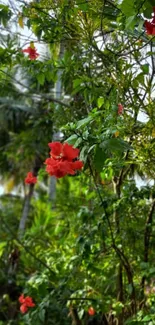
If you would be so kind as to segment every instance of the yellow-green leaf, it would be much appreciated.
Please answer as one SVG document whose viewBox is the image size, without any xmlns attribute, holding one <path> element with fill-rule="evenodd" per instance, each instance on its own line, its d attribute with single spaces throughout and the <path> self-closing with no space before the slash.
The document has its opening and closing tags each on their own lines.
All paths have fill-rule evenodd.
<svg viewBox="0 0 155 325">
<path fill-rule="evenodd" d="M 24 16 L 19 16 L 18 21 L 19 26 L 22 28 L 24 28 L 23 17 Z"/>
</svg>

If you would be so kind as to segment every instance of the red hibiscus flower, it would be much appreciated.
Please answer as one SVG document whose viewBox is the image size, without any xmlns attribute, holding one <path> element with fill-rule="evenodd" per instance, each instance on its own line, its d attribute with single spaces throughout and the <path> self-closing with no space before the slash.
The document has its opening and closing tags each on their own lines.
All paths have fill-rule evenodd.
<svg viewBox="0 0 155 325">
<path fill-rule="evenodd" d="M 119 103 L 118 106 L 118 112 L 117 110 L 118 115 L 121 115 L 122 114 L 124 109 L 123 105 Z"/>
<path fill-rule="evenodd" d="M 91 306 L 88 310 L 88 314 L 91 316 L 95 315 L 96 312 L 94 308 L 92 307 Z"/>
<path fill-rule="evenodd" d="M 32 297 L 28 296 L 26 297 L 25 298 L 25 303 L 27 307 L 34 307 L 35 305 L 33 301 Z"/>
<path fill-rule="evenodd" d="M 27 308 L 26 304 L 22 304 L 20 307 L 21 314 L 22 312 L 23 314 L 27 312 L 28 310 L 28 306 Z"/>
<path fill-rule="evenodd" d="M 153 17 L 151 21 L 147 21 L 147 19 L 144 24 L 144 25 L 146 29 L 146 34 L 149 35 L 155 35 L 155 7 L 153 7 L 153 11 L 154 13 Z"/>
<path fill-rule="evenodd" d="M 21 304 L 20 309 L 20 310 L 22 313 L 26 313 L 28 310 L 28 308 L 32 307 L 36 306 L 35 305 L 31 297 L 30 296 L 24 297 L 23 293 L 19 298 L 20 299 L 18 299 Z"/>
<path fill-rule="evenodd" d="M 25 183 L 28 184 L 35 184 L 37 181 L 37 177 L 36 177 L 31 173 L 33 172 L 28 172 L 26 178 L 25 179 Z"/>
<path fill-rule="evenodd" d="M 29 47 L 21 51 L 24 53 L 28 53 L 29 59 L 32 60 L 36 60 L 36 59 L 39 55 L 37 52 L 36 48 L 34 46 L 34 48 L 29 46 Z"/>
<path fill-rule="evenodd" d="M 61 158 L 63 158 L 69 161 L 71 161 L 76 158 L 78 157 L 79 153 L 79 149 L 75 148 L 67 143 L 62 144 L 59 142 L 53 142 L 48 144 L 51 150 L 51 156 L 56 159 Z"/>
<path fill-rule="evenodd" d="M 19 298 L 20 299 L 18 299 L 21 304 L 22 304 L 26 301 L 25 300 L 23 293 Z"/>
<path fill-rule="evenodd" d="M 73 175 L 76 173 L 76 170 L 80 170 L 83 166 L 83 161 L 74 160 L 78 158 L 79 153 L 79 149 L 75 148 L 67 143 L 62 144 L 59 142 L 53 142 L 48 144 L 51 150 L 50 155 L 51 157 L 46 159 L 45 163 L 47 166 L 46 165 L 46 170 L 49 174 L 51 176 L 56 176 L 54 177 L 59 178 L 63 177 L 68 174 Z"/>
<path fill-rule="evenodd" d="M 47 164 L 46 170 L 52 177 L 53 175 L 58 178 L 59 178 L 63 177 L 68 174 L 75 174 L 74 169 L 73 171 L 72 167 L 68 161 L 60 161 L 62 160 L 56 161 L 52 158 L 48 158 L 47 160 L 46 158 L 45 164 Z"/>
</svg>

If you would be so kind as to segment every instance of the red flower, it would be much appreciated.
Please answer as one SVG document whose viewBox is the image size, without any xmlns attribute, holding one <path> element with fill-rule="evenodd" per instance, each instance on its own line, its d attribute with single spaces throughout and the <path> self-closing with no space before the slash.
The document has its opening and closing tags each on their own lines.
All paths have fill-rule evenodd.
<svg viewBox="0 0 155 325">
<path fill-rule="evenodd" d="M 67 143 L 66 142 L 63 146 L 63 157 L 68 160 L 71 161 L 76 158 L 78 157 L 80 150 L 76 148 L 74 148 L 70 145 Z"/>
<path fill-rule="evenodd" d="M 83 162 L 81 161 L 76 161 L 72 162 L 72 168 L 75 170 L 80 170 L 83 166 Z"/>
<path fill-rule="evenodd" d="M 28 296 L 26 297 L 25 298 L 25 303 L 27 307 L 34 307 L 35 305 L 33 301 L 32 297 Z"/>
<path fill-rule="evenodd" d="M 92 307 L 91 306 L 88 310 L 88 314 L 91 316 L 95 315 L 96 312 L 94 308 Z"/>
<path fill-rule="evenodd" d="M 152 20 L 150 22 L 146 20 L 144 24 L 144 27 L 145 25 L 147 35 L 155 35 L 155 7 L 153 7 L 153 10 L 154 14 Z"/>
<path fill-rule="evenodd" d="M 24 53 L 28 53 L 30 55 L 28 55 L 30 60 L 35 60 L 39 55 L 37 52 L 36 48 L 34 46 L 34 48 L 29 46 L 27 49 L 21 51 Z"/>
<path fill-rule="evenodd" d="M 150 21 L 145 21 L 144 26 L 145 26 L 147 35 L 155 35 L 155 23 L 149 22 Z"/>
<path fill-rule="evenodd" d="M 78 160 L 74 161 L 75 158 L 76 160 L 79 154 L 79 149 L 75 148 L 67 143 L 62 144 L 59 142 L 53 142 L 48 144 L 51 150 L 50 154 L 51 158 L 47 158 L 45 162 L 46 166 L 46 171 L 52 176 L 59 178 L 63 177 L 68 174 L 73 175 L 75 174 L 76 170 L 80 170 L 83 166 L 83 162 Z"/>
<path fill-rule="evenodd" d="M 67 143 L 62 144 L 59 142 L 53 142 L 48 144 L 51 150 L 51 156 L 56 159 L 59 158 L 63 158 L 69 161 L 71 161 L 76 158 L 78 157 L 79 153 L 79 149 L 75 148 Z"/>
<path fill-rule="evenodd" d="M 20 310 L 22 313 L 26 313 L 28 310 L 28 308 L 32 307 L 36 306 L 35 305 L 31 297 L 30 296 L 24 297 L 23 293 L 19 298 L 20 299 L 18 299 L 21 304 L 20 309 Z"/>
<path fill-rule="evenodd" d="M 19 298 L 20 299 L 18 299 L 21 304 L 22 304 L 26 301 L 25 300 L 23 293 Z"/>
<path fill-rule="evenodd" d="M 62 146 L 64 146 L 59 142 L 51 142 L 53 143 L 48 143 L 48 145 L 52 151 L 51 150 L 52 154 L 53 159 L 54 158 L 58 158 L 61 154 L 62 150 Z"/>
<path fill-rule="evenodd" d="M 27 308 L 26 304 L 22 304 L 20 307 L 21 314 L 22 312 L 23 314 L 27 312 L 28 310 L 28 306 Z"/>
<path fill-rule="evenodd" d="M 118 106 L 118 112 L 117 110 L 118 115 L 121 115 L 122 114 L 124 109 L 123 105 L 119 103 Z"/>
<path fill-rule="evenodd" d="M 48 158 L 47 160 L 46 158 L 45 164 L 47 164 L 46 170 L 52 177 L 53 175 L 58 178 L 59 178 L 63 177 L 68 174 L 75 174 L 74 170 L 73 170 L 71 165 L 69 164 L 73 164 L 66 161 L 59 161 L 55 160 L 52 158 Z"/>
<path fill-rule="evenodd" d="M 37 177 L 36 177 L 31 173 L 33 172 L 28 172 L 26 178 L 25 179 L 25 183 L 28 184 L 35 184 L 37 181 Z"/>
</svg>

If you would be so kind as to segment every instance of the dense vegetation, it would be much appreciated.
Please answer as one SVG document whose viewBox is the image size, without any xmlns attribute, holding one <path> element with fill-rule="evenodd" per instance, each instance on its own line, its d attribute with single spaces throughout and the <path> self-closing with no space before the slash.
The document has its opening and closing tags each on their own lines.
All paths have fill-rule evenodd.
<svg viewBox="0 0 155 325">
<path fill-rule="evenodd" d="M 125 0 L 121 2 L 116 0 L 42 0 L 30 2 L 26 1 L 9 2 L 11 5 L 0 4 L 1 39 L 0 48 L 0 175 L 2 190 L 0 203 L 0 325 L 92 325 L 110 325 L 155 324 L 155 184 L 155 110 L 154 106 L 155 40 L 155 18 L 151 0 L 137 1 Z M 63 152 L 54 164 L 61 166 L 61 171 L 47 173 L 45 163 L 50 153 L 48 144 L 53 142 L 67 143 L 79 149 L 80 154 L 67 159 Z M 34 178 L 29 177 L 27 182 L 24 181 L 28 172 L 32 172 Z"/>
</svg>

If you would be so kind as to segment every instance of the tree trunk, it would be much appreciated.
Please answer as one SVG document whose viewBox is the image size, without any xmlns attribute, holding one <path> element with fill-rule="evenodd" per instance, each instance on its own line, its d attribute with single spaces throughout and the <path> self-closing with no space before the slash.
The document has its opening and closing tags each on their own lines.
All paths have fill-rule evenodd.
<svg viewBox="0 0 155 325">
<path fill-rule="evenodd" d="M 22 216 L 20 220 L 18 231 L 18 238 L 21 239 L 23 235 L 25 229 L 26 223 L 28 216 L 30 208 L 30 204 L 32 196 L 33 196 L 34 188 L 34 184 L 30 184 L 29 187 L 29 191 L 25 198 L 24 206 L 23 209 Z"/>
<path fill-rule="evenodd" d="M 78 314 L 76 308 L 74 308 L 71 304 L 70 309 L 70 315 L 72 319 L 72 325 L 82 325 L 81 321 L 78 316 Z"/>
<path fill-rule="evenodd" d="M 56 186 L 57 180 L 54 176 L 50 177 L 49 186 L 49 199 L 52 204 L 52 209 L 56 208 L 55 207 L 56 193 Z M 60 70 L 58 70 L 57 77 L 58 77 L 57 81 L 55 85 L 55 99 L 61 99 L 62 91 L 62 84 L 61 79 L 62 71 Z M 60 46 L 59 59 L 61 60 L 63 58 L 64 52 L 64 45 L 63 41 L 60 42 Z M 60 141 L 60 132 L 58 131 L 59 132 L 55 132 L 53 135 L 52 141 Z"/>
</svg>

